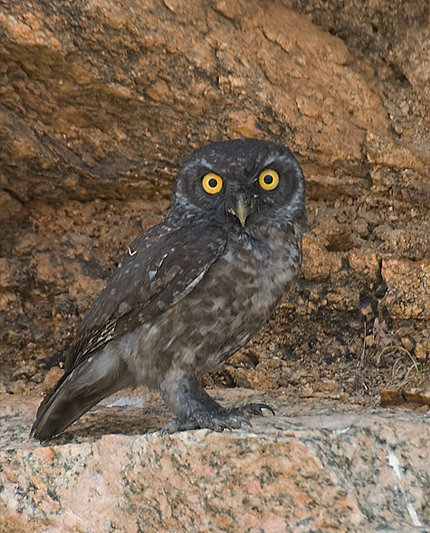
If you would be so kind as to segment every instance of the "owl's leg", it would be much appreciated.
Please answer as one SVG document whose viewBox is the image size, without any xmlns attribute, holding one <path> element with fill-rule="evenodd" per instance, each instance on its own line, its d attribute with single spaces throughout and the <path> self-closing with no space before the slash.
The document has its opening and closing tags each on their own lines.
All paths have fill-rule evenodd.
<svg viewBox="0 0 430 533">
<path fill-rule="evenodd" d="M 162 433 L 172 433 L 178 431 L 206 428 L 216 431 L 222 431 L 225 429 L 236 429 L 245 424 L 251 425 L 248 419 L 238 413 L 232 411 L 224 408 L 208 395 L 198 382 L 195 376 L 191 374 L 187 375 L 182 371 L 171 371 L 165 378 L 160 387 L 162 395 L 166 402 L 175 412 L 178 418 L 166 424 L 162 429 Z"/>
</svg>

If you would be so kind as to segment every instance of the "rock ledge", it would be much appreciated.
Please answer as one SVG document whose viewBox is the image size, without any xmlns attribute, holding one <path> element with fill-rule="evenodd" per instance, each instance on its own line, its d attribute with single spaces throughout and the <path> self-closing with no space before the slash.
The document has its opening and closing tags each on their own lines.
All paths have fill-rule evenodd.
<svg viewBox="0 0 430 533">
<path fill-rule="evenodd" d="M 158 430 L 167 417 L 155 395 L 130 393 L 106 401 L 48 446 L 42 446 L 26 437 L 39 399 L 2 394 L 0 457 L 0 531 L 35 531 L 39 532 L 76 531 L 88 532 L 191 531 L 307 532 L 314 531 L 429 531 L 430 509 L 428 505 L 430 450 L 430 427 L 425 414 L 381 409 L 362 411 L 347 408 L 339 402 L 326 400 L 316 405 L 305 400 L 291 402 L 278 393 L 258 394 L 243 390 L 217 392 L 216 397 L 227 405 L 259 400 L 271 403 L 278 414 L 253 421 L 253 427 L 220 434 L 204 430 L 161 436 Z"/>
</svg>

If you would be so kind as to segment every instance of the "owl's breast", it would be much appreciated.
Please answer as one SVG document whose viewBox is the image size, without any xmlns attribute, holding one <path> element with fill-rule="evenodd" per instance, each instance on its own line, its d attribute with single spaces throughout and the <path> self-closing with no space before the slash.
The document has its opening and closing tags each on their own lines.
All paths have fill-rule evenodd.
<svg viewBox="0 0 430 533">
<path fill-rule="evenodd" d="M 209 288 L 211 284 L 211 279 L 228 278 L 229 291 L 236 299 L 240 299 L 246 304 L 249 313 L 256 316 L 269 315 L 279 300 L 285 292 L 288 282 L 294 278 L 297 272 L 300 260 L 300 254 L 299 245 L 293 240 L 287 240 L 282 234 L 276 233 L 266 241 L 254 238 L 246 234 L 234 236 L 228 241 L 225 251 L 216 263 L 211 267 L 212 275 L 208 281 Z M 235 308 L 237 304 L 234 299 L 231 303 Z"/>
<path fill-rule="evenodd" d="M 154 317 L 154 321 L 143 326 L 137 334 L 140 342 L 133 342 L 134 347 L 130 357 L 136 360 L 135 373 L 141 375 L 141 382 L 156 382 L 160 374 L 159 369 L 175 366 L 193 368 L 197 376 L 215 368 L 248 342 L 264 324 L 285 292 L 288 282 L 295 276 L 300 260 L 299 244 L 278 236 L 270 239 L 270 244 L 243 234 L 234 234 L 229 236 L 224 250 L 191 292 L 166 311 Z M 142 368 L 136 355 L 140 350 L 146 353 L 146 364 Z"/>
<path fill-rule="evenodd" d="M 292 280 L 297 272 L 300 260 L 299 244 L 279 238 L 279 243 L 272 239 L 269 245 L 243 235 L 238 237 L 234 235 L 229 238 L 224 252 L 212 266 L 206 275 L 188 297 L 178 304 L 178 312 L 189 318 L 187 337 L 192 347 L 188 354 L 201 373 L 212 369 L 246 344 L 261 328 L 285 293 L 288 282 Z"/>
</svg>

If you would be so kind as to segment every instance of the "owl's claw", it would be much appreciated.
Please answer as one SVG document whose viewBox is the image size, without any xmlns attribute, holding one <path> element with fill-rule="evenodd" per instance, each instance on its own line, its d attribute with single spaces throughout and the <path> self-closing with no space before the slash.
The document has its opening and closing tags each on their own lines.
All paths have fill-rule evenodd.
<svg viewBox="0 0 430 533">
<path fill-rule="evenodd" d="M 275 416 L 275 412 L 272 407 L 266 404 L 262 403 L 250 403 L 240 406 L 229 409 L 229 412 L 235 415 L 250 416 L 254 415 L 259 416 L 264 416 L 263 409 L 267 409 Z"/>
<path fill-rule="evenodd" d="M 219 432 L 226 430 L 238 429 L 245 424 L 252 428 L 252 425 L 248 418 L 230 410 L 226 410 L 221 412 L 199 411 L 192 413 L 188 418 L 184 418 L 173 420 L 164 425 L 161 431 L 161 435 L 170 434 L 179 431 L 184 431 L 196 429 L 210 429 Z"/>
</svg>

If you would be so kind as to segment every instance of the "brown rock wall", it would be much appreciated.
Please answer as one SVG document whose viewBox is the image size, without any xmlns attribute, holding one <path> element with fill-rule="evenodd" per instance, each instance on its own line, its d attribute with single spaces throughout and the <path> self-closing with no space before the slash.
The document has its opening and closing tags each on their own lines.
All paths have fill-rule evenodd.
<svg viewBox="0 0 430 533">
<path fill-rule="evenodd" d="M 386 298 L 386 303 L 392 317 L 412 318 L 430 320 L 430 262 L 428 258 L 423 260 L 414 262 L 407 259 L 391 259 L 383 260 L 381 274 L 388 288 Z"/>
<path fill-rule="evenodd" d="M 412 358 L 427 359 L 429 241 L 430 228 L 428 71 L 426 67 L 429 7 L 425 0 L 406 4 L 398 2 L 283 1 L 124 1 L 97 0 L 25 2 L 18 0 L 0 6 L 0 332 L 1 381 L 12 391 L 44 383 L 45 369 L 61 360 L 62 347 L 126 247 L 139 231 L 158 221 L 164 213 L 174 174 L 181 160 L 193 148 L 208 141 L 245 135 L 269 138 L 289 145 L 301 160 L 307 181 L 309 232 L 304 241 L 304 279 L 294 284 L 279 311 L 262 334 L 222 372 L 207 378 L 208 382 L 289 388 L 299 394 L 315 383 L 336 376 L 340 389 L 351 396 L 364 394 L 371 401 L 392 375 L 393 364 L 403 355 L 394 348 L 390 356 L 381 357 L 377 324 L 383 324 L 395 348 L 407 335 Z"/>
</svg>

